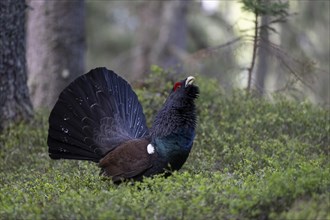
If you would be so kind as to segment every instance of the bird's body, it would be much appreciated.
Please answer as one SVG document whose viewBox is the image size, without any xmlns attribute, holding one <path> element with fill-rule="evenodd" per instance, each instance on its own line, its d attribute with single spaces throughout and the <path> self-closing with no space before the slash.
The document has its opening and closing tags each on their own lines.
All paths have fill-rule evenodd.
<svg viewBox="0 0 330 220">
<path fill-rule="evenodd" d="M 114 182 L 118 183 L 125 179 L 141 180 L 145 176 L 150 176 L 170 170 L 179 170 L 186 160 L 192 147 L 195 134 L 196 118 L 195 100 L 199 94 L 198 87 L 192 84 L 194 78 L 190 77 L 175 84 L 171 93 L 158 113 L 150 130 L 148 130 L 142 108 L 135 93 L 127 82 L 112 71 L 102 68 L 97 68 L 78 78 L 73 82 L 62 92 L 49 117 L 49 133 L 48 138 L 49 154 L 52 159 L 72 159 L 87 160 L 98 162 L 101 169 L 101 174 L 111 177 Z"/>
</svg>

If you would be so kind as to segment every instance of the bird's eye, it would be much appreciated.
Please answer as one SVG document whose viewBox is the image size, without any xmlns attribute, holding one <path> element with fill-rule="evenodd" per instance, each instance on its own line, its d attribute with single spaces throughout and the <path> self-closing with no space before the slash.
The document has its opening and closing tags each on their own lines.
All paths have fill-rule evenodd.
<svg viewBox="0 0 330 220">
<path fill-rule="evenodd" d="M 173 91 L 177 91 L 175 90 L 179 88 L 182 86 L 182 83 L 180 82 L 178 82 L 174 84 Z"/>
</svg>

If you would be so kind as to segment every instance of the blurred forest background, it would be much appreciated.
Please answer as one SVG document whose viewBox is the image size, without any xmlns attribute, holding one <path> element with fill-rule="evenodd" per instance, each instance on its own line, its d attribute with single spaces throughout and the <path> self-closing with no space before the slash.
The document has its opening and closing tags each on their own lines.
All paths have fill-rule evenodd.
<svg viewBox="0 0 330 220">
<path fill-rule="evenodd" d="M 235 88 L 247 88 L 248 70 L 250 66 L 253 52 L 253 38 L 255 30 L 255 14 L 243 9 L 245 1 L 222 1 L 210 0 L 207 1 L 86 1 L 86 31 L 87 47 L 86 68 L 90 69 L 96 66 L 107 66 L 131 79 L 144 81 L 142 76 L 148 73 L 151 64 L 156 64 L 165 69 L 170 69 L 179 73 L 200 74 L 218 79 L 222 87 L 229 91 Z M 266 25 L 270 26 L 260 38 L 258 55 L 252 76 L 252 84 L 257 91 L 264 95 L 269 95 L 274 92 L 283 91 L 296 98 L 303 99 L 307 97 L 315 103 L 329 104 L 329 88 L 330 76 L 329 72 L 330 48 L 329 40 L 330 36 L 330 1 L 267 1 L 275 3 L 288 3 L 287 14 L 278 16 L 259 16 L 259 27 Z"/>
<path fill-rule="evenodd" d="M 40 75 L 46 75 L 46 82 L 49 77 L 44 71 L 50 68 L 49 59 L 55 60 L 52 84 L 46 87 L 56 91 L 55 83 L 66 70 L 76 72 L 63 83 L 68 83 L 78 75 L 96 67 L 104 66 L 114 70 L 139 86 L 150 71 L 150 65 L 157 65 L 173 73 L 186 74 L 201 74 L 218 79 L 222 87 L 229 92 L 234 88 L 246 88 L 248 81 L 248 74 L 253 54 L 255 26 L 255 15 L 243 8 L 250 1 L 219 1 L 215 0 L 193 1 L 84 1 L 69 1 L 61 4 L 43 3 L 31 0 L 29 7 L 28 46 L 28 66 L 38 66 L 30 69 L 30 88 L 35 106 L 41 107 L 50 100 L 55 99 L 64 86 L 59 86 L 53 97 L 39 98 L 40 94 L 44 94 L 43 88 L 36 90 L 33 86 L 42 84 Z M 330 17 L 329 1 L 288 1 L 287 13 L 276 16 L 259 16 L 259 27 L 268 25 L 267 29 L 260 28 L 259 47 L 252 75 L 251 84 L 260 94 L 267 95 L 280 91 L 297 98 L 303 99 L 307 97 L 313 102 L 329 105 L 329 81 L 330 39 L 329 24 Z M 41 58 L 38 49 L 43 41 L 48 45 L 55 41 L 63 41 L 67 49 L 50 49 L 50 54 Z M 53 18 L 47 18 L 54 22 L 39 28 L 38 23 L 42 22 L 42 13 L 46 10 L 53 12 Z M 286 3 L 285 1 L 270 0 L 265 3 Z M 46 34 L 47 40 L 38 39 Z M 47 64 L 39 70 L 41 63 Z M 84 48 L 87 52 L 84 62 Z M 53 35 L 65 35 L 57 38 Z M 50 28 L 56 24 L 56 28 Z M 54 58 L 56 52 L 58 57 Z"/>
<path fill-rule="evenodd" d="M 269 97 L 279 92 L 299 100 L 308 99 L 314 103 L 329 107 L 330 92 L 329 88 L 330 32 L 330 2 L 326 0 L 303 1 L 267 0 L 237 0 L 227 1 L 207 0 L 195 1 L 191 0 L 155 1 L 99 1 L 85 0 L 55 1 L 23 0 L 15 1 L 5 0 L 1 2 L 1 49 L 2 53 L 1 68 L 1 121 L 13 118 L 25 118 L 31 115 L 31 103 L 35 109 L 43 108 L 51 109 L 60 93 L 73 79 L 95 67 L 104 66 L 122 75 L 136 86 L 143 86 L 144 80 L 148 75 L 152 65 L 157 65 L 169 72 L 168 78 L 174 80 L 190 74 L 198 74 L 217 79 L 221 87 L 229 94 L 233 89 L 244 88 L 256 95 Z M 26 80 L 28 85 L 31 102 L 27 93 Z M 15 86 L 10 86 L 13 80 L 17 80 Z M 22 75 L 10 74 L 11 70 Z"/>
</svg>

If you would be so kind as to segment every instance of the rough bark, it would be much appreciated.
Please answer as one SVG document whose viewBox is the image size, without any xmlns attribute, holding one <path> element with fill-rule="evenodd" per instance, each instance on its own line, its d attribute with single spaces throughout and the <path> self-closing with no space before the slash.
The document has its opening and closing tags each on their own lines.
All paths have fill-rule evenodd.
<svg viewBox="0 0 330 220">
<path fill-rule="evenodd" d="M 0 131 L 10 123 L 28 119 L 32 117 L 33 111 L 29 95 L 27 84 L 26 62 L 25 55 L 25 17 L 26 5 L 24 0 L 1 0 L 0 3 Z"/>
<path fill-rule="evenodd" d="M 36 108 L 44 108 L 51 109 L 56 101 L 60 92 L 73 80 L 78 76 L 84 73 L 85 60 L 84 59 L 85 43 L 84 0 L 58 1 L 38 1 L 32 0 L 28 2 L 31 9 L 29 12 L 27 43 L 27 56 L 29 80 L 28 84 L 30 88 L 33 103 Z"/>
<path fill-rule="evenodd" d="M 180 59 L 177 55 L 178 51 L 186 49 L 186 42 L 187 28 L 186 17 L 189 1 L 183 0 L 177 0 L 173 1 L 164 1 L 144 2 L 141 6 L 139 17 L 140 17 L 140 28 L 136 40 L 136 45 L 139 45 L 134 52 L 134 61 L 132 67 L 133 68 L 132 73 L 134 73 L 136 78 L 142 77 L 149 69 L 151 64 L 156 64 L 166 69 L 171 68 L 175 69 L 180 62 Z"/>
</svg>

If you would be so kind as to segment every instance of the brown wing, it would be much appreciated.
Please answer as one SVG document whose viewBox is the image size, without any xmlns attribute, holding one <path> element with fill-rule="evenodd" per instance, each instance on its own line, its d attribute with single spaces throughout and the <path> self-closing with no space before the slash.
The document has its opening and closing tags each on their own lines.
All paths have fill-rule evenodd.
<svg viewBox="0 0 330 220">
<path fill-rule="evenodd" d="M 119 146 L 112 151 L 108 153 L 105 157 L 100 160 L 99 165 L 102 169 L 103 173 L 102 174 L 106 176 L 110 176 L 114 182 L 117 182 L 129 178 L 133 178 L 137 176 L 145 171 L 152 166 L 151 161 L 151 155 L 147 151 L 147 146 L 149 143 L 149 141 L 144 139 L 138 139 L 134 140 L 131 140 L 124 143 Z"/>
</svg>

